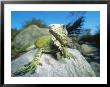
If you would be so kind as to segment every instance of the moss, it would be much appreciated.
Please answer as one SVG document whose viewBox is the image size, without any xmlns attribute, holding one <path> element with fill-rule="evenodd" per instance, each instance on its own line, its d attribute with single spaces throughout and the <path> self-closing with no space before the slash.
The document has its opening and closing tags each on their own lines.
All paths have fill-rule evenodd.
<svg viewBox="0 0 110 87">
<path fill-rule="evenodd" d="M 49 44 L 51 40 L 51 36 L 49 35 L 45 36 L 43 36 L 38 38 L 35 42 L 36 49 L 37 48 L 43 48 L 49 45 Z"/>
</svg>

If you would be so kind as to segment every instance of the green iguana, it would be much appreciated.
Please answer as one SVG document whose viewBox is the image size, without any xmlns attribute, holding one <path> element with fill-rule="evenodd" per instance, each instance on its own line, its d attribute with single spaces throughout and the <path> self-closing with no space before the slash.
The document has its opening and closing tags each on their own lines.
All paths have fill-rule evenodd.
<svg viewBox="0 0 110 87">
<path fill-rule="evenodd" d="M 68 33 L 66 29 L 65 25 L 61 24 L 51 24 L 50 23 L 49 28 L 50 35 L 44 36 L 43 36 L 39 38 L 35 41 L 35 46 L 37 49 L 37 51 L 33 59 L 33 60 L 26 64 L 22 67 L 18 69 L 17 70 L 14 74 L 13 72 L 14 76 L 21 75 L 23 75 L 30 71 L 31 71 L 32 74 L 36 69 L 37 65 L 38 65 L 42 64 L 40 62 L 40 60 L 42 53 L 53 53 L 55 54 L 62 59 L 63 58 L 73 58 L 73 55 L 67 51 Z"/>
</svg>

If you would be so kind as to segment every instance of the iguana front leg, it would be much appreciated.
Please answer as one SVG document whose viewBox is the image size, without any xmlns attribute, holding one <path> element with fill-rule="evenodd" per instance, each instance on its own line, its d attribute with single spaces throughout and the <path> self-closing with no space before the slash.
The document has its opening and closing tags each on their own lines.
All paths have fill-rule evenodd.
<svg viewBox="0 0 110 87">
<path fill-rule="evenodd" d="M 17 70 L 14 74 L 13 72 L 14 76 L 21 75 L 21 76 L 25 74 L 30 71 L 31 71 L 32 74 L 36 69 L 37 65 L 41 64 L 40 63 L 40 58 L 42 54 L 42 49 L 38 49 L 33 59 L 33 60 L 26 64 L 22 67 L 18 69 Z"/>
<path fill-rule="evenodd" d="M 67 48 L 63 46 L 62 47 L 62 53 L 64 58 L 69 58 L 67 59 L 74 58 L 73 54 L 69 52 Z"/>
<path fill-rule="evenodd" d="M 49 31 L 57 40 L 57 42 L 58 40 L 60 45 L 58 47 L 60 51 L 61 58 L 69 58 L 69 59 L 74 57 L 72 53 L 68 52 L 66 45 L 67 45 L 67 36 L 63 37 L 58 34 L 52 30 L 49 30 Z M 58 54 L 59 56 L 59 53 Z"/>
</svg>

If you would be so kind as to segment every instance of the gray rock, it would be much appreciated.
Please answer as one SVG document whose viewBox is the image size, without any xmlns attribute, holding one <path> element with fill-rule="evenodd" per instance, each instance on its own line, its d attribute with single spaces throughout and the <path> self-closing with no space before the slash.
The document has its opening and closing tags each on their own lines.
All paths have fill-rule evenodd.
<svg viewBox="0 0 110 87">
<path fill-rule="evenodd" d="M 90 64 L 96 75 L 98 78 L 100 75 L 100 64 L 96 62 L 90 62 Z"/>
<path fill-rule="evenodd" d="M 81 46 L 81 50 L 84 55 L 89 56 L 93 56 L 96 51 L 97 53 L 98 49 L 97 48 L 86 44 L 82 44 Z"/>
<path fill-rule="evenodd" d="M 13 43 L 14 47 L 26 48 L 27 47 L 34 44 L 35 40 L 39 37 L 43 35 L 48 35 L 49 33 L 47 28 L 39 28 L 39 27 L 35 25 L 32 25 L 24 29 L 18 34 L 17 35 L 14 39 Z"/>
<path fill-rule="evenodd" d="M 33 74 L 28 73 L 22 76 L 25 77 L 95 77 L 95 74 L 90 65 L 86 60 L 81 54 L 78 50 L 74 49 L 72 49 L 68 48 L 68 51 L 72 53 L 74 56 L 75 57 L 70 59 L 64 58 L 66 59 L 57 60 L 50 54 L 44 54 L 41 56 L 41 60 L 40 60 L 42 64 L 43 65 L 38 65 L 38 66 Z M 11 73 L 14 73 L 17 69 L 18 68 L 22 66 L 32 60 L 36 52 L 36 50 L 32 50 L 28 52 L 16 59 L 17 60 L 12 61 L 11 66 Z M 13 77 L 13 74 L 12 75 Z"/>
</svg>

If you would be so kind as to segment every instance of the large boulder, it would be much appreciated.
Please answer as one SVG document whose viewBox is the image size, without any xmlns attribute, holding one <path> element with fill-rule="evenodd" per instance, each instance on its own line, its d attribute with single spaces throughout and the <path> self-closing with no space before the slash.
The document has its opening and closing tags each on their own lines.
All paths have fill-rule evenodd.
<svg viewBox="0 0 110 87">
<path fill-rule="evenodd" d="M 94 52 L 98 52 L 98 49 L 97 48 L 90 45 L 84 44 L 82 44 L 81 47 L 81 51 L 84 55 L 88 56 L 92 56 L 96 53 Z"/>
<path fill-rule="evenodd" d="M 90 64 L 96 75 L 98 78 L 100 75 L 100 63 L 94 62 L 90 62 Z"/>
<path fill-rule="evenodd" d="M 93 70 L 90 65 L 86 60 L 85 57 L 83 57 L 79 51 L 75 49 L 72 49 L 68 48 L 68 51 L 74 55 L 74 58 L 68 59 L 64 58 L 66 59 L 57 60 L 60 58 L 56 59 L 50 54 L 43 54 L 41 57 L 41 65 L 38 65 L 36 68 L 35 72 L 32 75 L 29 71 L 27 74 L 23 75 L 23 77 L 94 77 L 96 76 Z M 17 69 L 21 67 L 25 64 L 32 60 L 37 50 L 34 49 L 22 55 L 13 61 L 12 60 L 11 67 L 11 71 L 13 77 L 13 74 Z"/>
<path fill-rule="evenodd" d="M 18 47 L 22 48 L 27 47 L 33 45 L 35 40 L 39 37 L 43 35 L 48 35 L 49 33 L 47 28 L 40 28 L 36 25 L 32 25 L 22 30 L 21 31 L 19 34 L 18 33 L 16 37 L 15 37 L 12 45 L 14 45 L 14 47 L 17 47 L 20 48 Z"/>
</svg>

